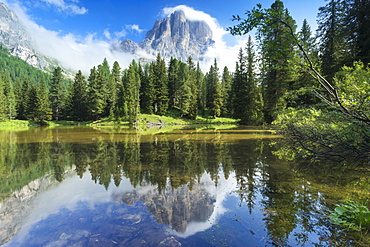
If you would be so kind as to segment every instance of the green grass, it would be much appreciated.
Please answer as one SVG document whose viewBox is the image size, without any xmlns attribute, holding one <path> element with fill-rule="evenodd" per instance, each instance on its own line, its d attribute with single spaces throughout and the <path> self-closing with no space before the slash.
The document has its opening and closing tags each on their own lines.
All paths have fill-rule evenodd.
<svg viewBox="0 0 370 247">
<path fill-rule="evenodd" d="M 211 125 L 220 124 L 234 124 L 232 125 L 238 124 L 239 120 L 238 119 L 226 118 L 201 117 L 199 116 L 194 120 L 177 117 L 175 115 L 171 116 L 162 116 L 151 114 L 140 114 L 138 120 L 138 125 L 142 127 L 142 126 L 146 126 L 147 121 L 158 123 L 160 122 L 164 125 L 186 125 L 201 124 L 206 125 L 213 124 Z M 100 120 L 94 121 L 83 122 L 71 121 L 52 121 L 46 122 L 46 125 L 50 127 L 67 126 L 118 126 L 129 125 L 129 122 L 126 120 L 117 120 L 110 118 L 105 118 Z M 41 124 L 37 122 L 25 120 L 13 120 L 9 121 L 0 121 L 0 129 L 5 129 L 28 128 L 32 126 L 41 126 Z"/>
</svg>

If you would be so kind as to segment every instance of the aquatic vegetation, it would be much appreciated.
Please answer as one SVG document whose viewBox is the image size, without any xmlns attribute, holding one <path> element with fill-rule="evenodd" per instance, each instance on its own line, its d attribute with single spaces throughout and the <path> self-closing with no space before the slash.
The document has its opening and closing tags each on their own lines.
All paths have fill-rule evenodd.
<svg viewBox="0 0 370 247">
<path fill-rule="evenodd" d="M 347 201 L 343 204 L 337 204 L 335 210 L 330 213 L 330 218 L 333 223 L 342 225 L 346 227 L 351 230 L 359 231 L 363 229 L 370 229 L 370 212 L 369 208 L 365 205 L 355 201 Z"/>
</svg>

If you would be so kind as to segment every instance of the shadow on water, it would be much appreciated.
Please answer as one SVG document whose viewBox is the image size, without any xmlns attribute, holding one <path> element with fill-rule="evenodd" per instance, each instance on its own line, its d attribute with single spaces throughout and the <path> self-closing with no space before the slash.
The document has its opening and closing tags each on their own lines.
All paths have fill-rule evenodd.
<svg viewBox="0 0 370 247">
<path fill-rule="evenodd" d="M 220 129 L 209 127 L 150 131 L 108 128 L 100 129 L 75 127 L 71 128 L 37 128 L 25 131 L 0 131 L 0 220 L 0 244 L 7 246 L 231 246 L 326 246 L 360 245 L 366 240 L 367 236 L 348 235 L 328 220 L 327 213 L 335 203 L 354 191 L 352 184 L 367 175 L 356 170 L 332 170 L 328 168 L 303 166 L 280 160 L 271 153 L 279 149 L 280 137 L 265 129 L 240 128 Z"/>
</svg>

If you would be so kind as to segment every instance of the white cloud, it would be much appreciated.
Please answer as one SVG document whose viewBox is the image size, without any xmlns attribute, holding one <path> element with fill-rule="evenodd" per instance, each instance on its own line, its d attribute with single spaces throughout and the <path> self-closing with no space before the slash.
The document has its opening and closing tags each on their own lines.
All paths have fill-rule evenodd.
<svg viewBox="0 0 370 247">
<path fill-rule="evenodd" d="M 129 31 L 141 32 L 145 31 L 136 24 L 128 25 L 123 27 L 121 31 L 111 32 L 108 28 L 103 31 L 104 39 L 99 39 L 100 34 L 92 34 L 82 37 L 71 33 L 64 35 L 58 32 L 48 30 L 34 22 L 31 17 L 27 14 L 27 10 L 19 4 L 6 4 L 15 12 L 30 34 L 35 42 L 37 50 L 49 57 L 57 59 L 63 67 L 76 71 L 80 69 L 87 75 L 91 68 L 100 64 L 105 57 L 111 65 L 117 60 L 122 68 L 126 68 L 135 56 L 117 51 L 111 52 L 112 45 L 119 46 L 118 40 L 126 36 Z M 214 47 L 208 49 L 205 60 L 201 64 L 201 69 L 206 73 L 216 58 L 221 72 L 224 66 L 228 66 L 229 70 L 234 71 L 238 52 L 240 47 L 245 47 L 247 37 L 239 38 L 237 45 L 231 47 L 227 45 L 224 39 L 229 33 L 218 24 L 217 20 L 204 12 L 195 10 L 184 5 L 181 5 L 176 7 L 163 9 L 163 14 L 168 15 L 177 10 L 183 10 L 187 18 L 191 20 L 203 20 L 210 26 L 213 32 Z M 41 0 L 62 8 L 78 1 L 72 0 L 56 0 Z M 145 57 L 150 58 L 153 57 L 143 51 L 140 51 L 139 57 Z"/>
<path fill-rule="evenodd" d="M 64 0 L 40 0 L 50 5 L 54 5 L 56 7 L 60 10 L 67 13 L 72 15 L 85 14 L 88 10 L 84 7 L 80 7 L 75 4 L 79 2 L 75 0 L 66 1 Z"/>
<path fill-rule="evenodd" d="M 139 26 L 140 25 L 134 24 L 130 25 L 126 25 L 126 29 L 132 30 L 137 32 L 140 33 L 146 30 L 143 29 L 140 29 Z"/>
<path fill-rule="evenodd" d="M 109 31 L 108 27 L 107 29 L 105 29 L 103 33 L 106 39 L 111 40 L 112 39 L 111 34 Z"/>
<path fill-rule="evenodd" d="M 49 57 L 57 59 L 63 67 L 75 71 L 80 70 L 87 75 L 92 67 L 102 63 L 103 59 L 106 58 L 111 66 L 117 60 L 122 68 L 126 68 L 134 57 L 131 55 L 119 52 L 111 52 L 111 42 L 99 39 L 98 39 L 96 34 L 90 34 L 85 37 L 81 37 L 70 33 L 63 36 L 58 32 L 48 30 L 34 22 L 27 14 L 25 9 L 17 3 L 8 5 L 16 14 L 31 35 L 36 47 L 35 48 L 43 54 Z M 106 29 L 103 33 L 107 39 L 111 35 L 108 29 Z M 52 0 L 56 2 L 58 0 Z"/>
<path fill-rule="evenodd" d="M 126 36 L 127 34 L 126 30 L 122 29 L 121 31 L 117 32 L 114 33 L 116 39 L 120 39 Z"/>
<path fill-rule="evenodd" d="M 206 53 L 204 62 L 200 64 L 203 71 L 207 72 L 212 64 L 214 63 L 214 59 L 217 59 L 217 63 L 221 73 L 224 66 L 227 66 L 231 72 L 235 69 L 235 64 L 240 47 L 245 47 L 247 41 L 247 37 L 237 38 L 237 44 L 233 46 L 228 46 L 225 41 L 225 36 L 231 35 L 222 27 L 221 27 L 217 20 L 209 15 L 201 11 L 194 10 L 193 8 L 184 5 L 180 5 L 175 7 L 163 9 L 163 15 L 168 16 L 174 12 L 178 10 L 184 11 L 186 18 L 190 20 L 197 21 L 205 21 L 210 27 L 213 33 L 213 39 L 215 42 L 214 46 L 209 48 Z"/>
</svg>

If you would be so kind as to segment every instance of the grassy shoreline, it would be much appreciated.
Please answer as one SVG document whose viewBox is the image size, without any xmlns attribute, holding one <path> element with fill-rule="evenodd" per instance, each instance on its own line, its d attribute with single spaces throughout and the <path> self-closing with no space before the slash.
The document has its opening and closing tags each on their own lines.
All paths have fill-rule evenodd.
<svg viewBox="0 0 370 247">
<path fill-rule="evenodd" d="M 125 120 L 118 120 L 107 118 L 95 121 L 84 122 L 72 121 L 49 121 L 43 124 L 39 122 L 32 121 L 26 120 L 16 120 L 0 121 L 0 129 L 10 129 L 19 128 L 26 129 L 32 127 L 38 127 L 45 126 L 49 127 L 70 126 L 117 126 L 129 126 L 129 122 Z M 229 118 L 207 118 L 198 116 L 195 120 L 176 118 L 168 116 L 164 116 L 145 114 L 140 114 L 137 122 L 137 126 L 141 127 L 146 126 L 148 122 L 153 123 L 160 125 L 185 125 L 208 124 L 237 124 L 241 120 Z"/>
</svg>

